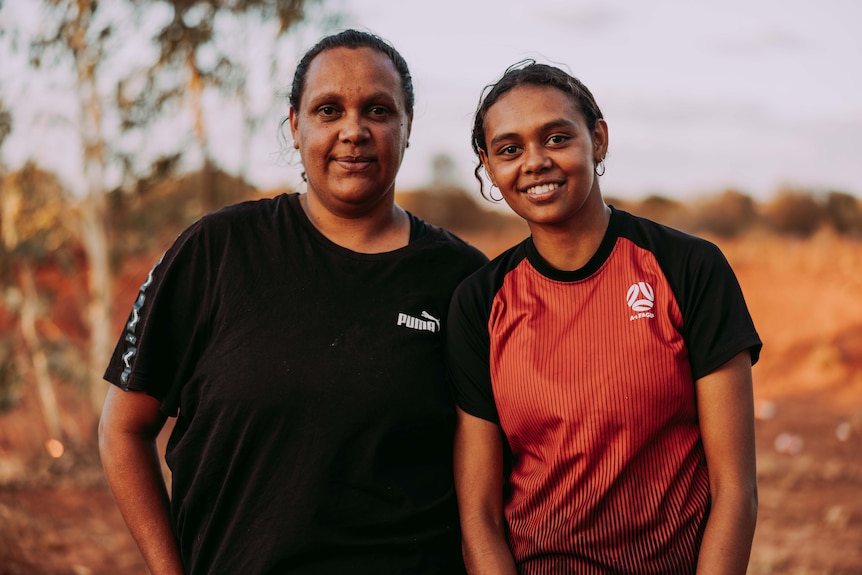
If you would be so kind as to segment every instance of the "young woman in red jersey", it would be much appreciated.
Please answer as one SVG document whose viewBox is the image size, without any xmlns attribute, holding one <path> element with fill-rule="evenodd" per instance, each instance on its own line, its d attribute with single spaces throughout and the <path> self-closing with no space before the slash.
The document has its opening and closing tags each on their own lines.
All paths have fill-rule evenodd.
<svg viewBox="0 0 862 575">
<path fill-rule="evenodd" d="M 605 205 L 599 184 L 608 147 L 608 127 L 589 89 L 561 69 L 529 61 L 509 68 L 497 83 L 487 87 L 474 118 L 473 146 L 483 169 L 511 208 L 529 224 L 531 235 L 461 283 L 450 306 L 449 359 L 458 412 L 455 452 L 455 471 L 466 564 L 471 574 L 745 574 L 749 557 L 757 506 L 751 365 L 758 359 L 761 344 L 732 269 L 714 244 Z"/>
</svg>

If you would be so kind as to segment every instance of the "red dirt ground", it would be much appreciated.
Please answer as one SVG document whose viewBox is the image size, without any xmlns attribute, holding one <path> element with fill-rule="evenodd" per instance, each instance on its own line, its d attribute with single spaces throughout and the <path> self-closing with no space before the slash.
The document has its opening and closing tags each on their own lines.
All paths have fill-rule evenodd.
<svg viewBox="0 0 862 575">
<path fill-rule="evenodd" d="M 748 575 L 862 575 L 862 304 L 862 245 L 822 234 L 806 241 L 769 238 L 719 242 L 737 273 L 765 345 L 761 361 L 754 370 L 758 416 L 757 435 L 760 511 Z M 148 574 L 104 484 L 92 446 L 92 430 L 79 437 L 81 446 L 53 461 L 42 447 L 45 437 L 35 398 L 26 394 L 20 407 L 0 416 L 0 575 L 143 575 Z M 489 253 L 497 253 L 508 242 L 476 236 L 468 239 Z M 126 306 L 145 273 L 145 268 L 123 287 L 119 300 Z"/>
</svg>

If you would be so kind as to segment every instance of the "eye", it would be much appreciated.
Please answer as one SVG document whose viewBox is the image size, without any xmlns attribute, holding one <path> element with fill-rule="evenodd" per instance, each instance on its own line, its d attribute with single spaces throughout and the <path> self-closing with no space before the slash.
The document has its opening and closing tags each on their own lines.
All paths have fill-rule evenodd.
<svg viewBox="0 0 862 575">
<path fill-rule="evenodd" d="M 387 115 L 390 113 L 389 109 L 383 106 L 373 106 L 370 110 L 370 114 L 375 117 L 382 117 Z"/>
<path fill-rule="evenodd" d="M 556 134 L 549 137 L 547 141 L 549 144 L 556 145 L 562 144 L 569 140 L 568 136 L 561 134 Z"/>
<path fill-rule="evenodd" d="M 333 117 L 336 113 L 336 109 L 334 106 L 330 106 L 326 105 L 327 106 L 322 106 L 318 108 L 318 115 L 325 117 Z"/>
<path fill-rule="evenodd" d="M 518 151 L 518 147 L 514 145 L 510 145 L 508 146 L 503 147 L 505 148 L 500 149 L 499 154 L 502 155 L 513 155 L 517 153 Z"/>
</svg>

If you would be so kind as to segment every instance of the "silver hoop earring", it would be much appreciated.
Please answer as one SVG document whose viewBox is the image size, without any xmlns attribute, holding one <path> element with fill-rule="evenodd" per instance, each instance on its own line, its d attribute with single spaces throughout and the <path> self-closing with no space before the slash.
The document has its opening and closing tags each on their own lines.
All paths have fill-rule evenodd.
<svg viewBox="0 0 862 575">
<path fill-rule="evenodd" d="M 603 176 L 606 170 L 604 162 L 604 158 L 595 165 L 594 170 L 596 175 L 600 177 L 601 176 Z"/>
<path fill-rule="evenodd" d="M 500 191 L 500 196 L 499 198 L 495 198 L 493 194 L 493 190 L 497 187 L 492 184 L 489 191 L 489 196 L 492 201 L 498 202 L 503 201 L 504 197 L 503 198 L 502 192 L 497 188 L 499 192 Z"/>
</svg>

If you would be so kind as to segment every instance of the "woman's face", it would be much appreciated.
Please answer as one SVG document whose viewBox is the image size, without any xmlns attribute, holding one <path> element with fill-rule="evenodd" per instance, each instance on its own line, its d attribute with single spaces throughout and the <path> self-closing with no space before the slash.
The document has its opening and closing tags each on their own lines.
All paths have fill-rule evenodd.
<svg viewBox="0 0 862 575">
<path fill-rule="evenodd" d="M 480 150 L 480 157 L 493 184 L 498 187 L 509 206 L 532 226 L 564 226 L 598 214 L 592 208 L 603 209 L 594 167 L 605 155 L 607 148 L 607 128 L 604 120 L 598 120 L 594 130 L 589 129 L 582 114 L 567 94 L 556 88 L 548 86 L 524 85 L 512 89 L 497 100 L 487 111 L 484 122 L 487 151 Z"/>
<path fill-rule="evenodd" d="M 366 213 L 385 200 L 393 201 L 395 179 L 401 163 L 410 132 L 412 117 L 407 114 L 400 77 L 394 65 L 386 55 L 371 48 L 350 49 L 340 47 L 324 51 L 314 58 L 308 69 L 304 90 L 301 96 L 299 110 L 290 109 L 291 132 L 302 159 L 308 183 L 308 192 L 335 214 L 353 216 Z"/>
</svg>

